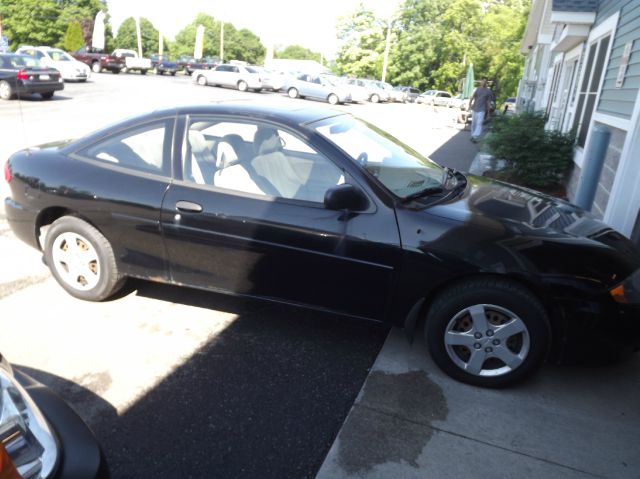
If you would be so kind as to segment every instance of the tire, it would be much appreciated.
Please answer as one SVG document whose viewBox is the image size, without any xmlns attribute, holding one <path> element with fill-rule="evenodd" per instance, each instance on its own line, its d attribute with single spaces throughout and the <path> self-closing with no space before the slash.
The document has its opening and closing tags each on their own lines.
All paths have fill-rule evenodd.
<svg viewBox="0 0 640 479">
<path fill-rule="evenodd" d="M 160 74 L 160 70 L 156 67 L 153 68 L 153 73 L 157 75 Z"/>
<path fill-rule="evenodd" d="M 15 95 L 15 94 L 12 87 L 8 82 L 3 80 L 4 81 L 0 81 L 0 99 L 4 100 L 8 100 L 12 99 Z"/>
<path fill-rule="evenodd" d="M 126 66 L 122 68 L 121 71 L 123 73 L 128 73 L 128 71 L 129 71 L 127 67 Z"/>
<path fill-rule="evenodd" d="M 141 75 L 146 75 L 148 70 L 147 69 L 144 69 L 140 70 Z"/>
<path fill-rule="evenodd" d="M 96 61 L 92 63 L 91 68 L 92 72 L 96 73 L 100 73 L 102 70 L 102 66 L 101 68 L 100 62 Z"/>
<path fill-rule="evenodd" d="M 429 351 L 436 364 L 448 375 L 459 381 L 478 386 L 491 388 L 504 387 L 522 380 L 536 371 L 545 361 L 551 340 L 550 326 L 545 309 L 540 302 L 530 291 L 516 283 L 504 279 L 480 278 L 460 282 L 447 289 L 437 296 L 429 309 L 424 328 Z"/>
<path fill-rule="evenodd" d="M 244 80 L 240 80 L 237 85 L 238 90 L 242 92 L 244 92 L 248 90 L 248 85 Z"/>
<path fill-rule="evenodd" d="M 208 84 L 207 78 L 203 75 L 199 75 L 197 78 L 197 83 L 202 86 L 207 86 Z"/>
<path fill-rule="evenodd" d="M 335 94 L 330 94 L 327 99 L 327 100 L 331 105 L 335 105 L 339 103 L 339 99 L 337 95 Z"/>
<path fill-rule="evenodd" d="M 122 71 L 119 69 L 114 69 L 110 71 L 114 74 L 118 74 Z"/>
<path fill-rule="evenodd" d="M 374 103 L 379 103 L 380 99 L 380 98 L 377 94 L 373 94 L 370 99 L 371 102 Z"/>
<path fill-rule="evenodd" d="M 54 92 L 52 91 L 48 92 L 45 92 L 41 93 L 41 97 L 46 100 L 50 100 L 54 95 Z"/>
<path fill-rule="evenodd" d="M 175 76 L 176 74 L 175 70 L 174 72 L 173 70 L 171 73 L 171 76 Z"/>
<path fill-rule="evenodd" d="M 293 87 L 287 91 L 288 96 L 291 98 L 297 98 L 299 94 L 297 89 Z"/>
<path fill-rule="evenodd" d="M 124 278 L 119 274 L 112 247 L 106 238 L 95 228 L 79 218 L 70 216 L 64 216 L 55 221 L 47 231 L 44 250 L 45 259 L 54 277 L 58 282 L 68 293 L 77 298 L 89 301 L 101 301 L 111 296 L 121 288 L 124 283 Z"/>
</svg>

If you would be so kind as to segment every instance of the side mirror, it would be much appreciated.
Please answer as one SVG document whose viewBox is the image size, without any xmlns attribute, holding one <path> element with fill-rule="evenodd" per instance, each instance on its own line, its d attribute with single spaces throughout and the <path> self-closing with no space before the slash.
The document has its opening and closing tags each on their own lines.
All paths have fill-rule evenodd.
<svg viewBox="0 0 640 479">
<path fill-rule="evenodd" d="M 324 204 L 327 209 L 334 210 L 338 210 L 361 211 L 366 210 L 369 206 L 369 201 L 366 195 L 358 188 L 351 184 L 342 184 L 331 188 L 325 193 Z"/>
</svg>

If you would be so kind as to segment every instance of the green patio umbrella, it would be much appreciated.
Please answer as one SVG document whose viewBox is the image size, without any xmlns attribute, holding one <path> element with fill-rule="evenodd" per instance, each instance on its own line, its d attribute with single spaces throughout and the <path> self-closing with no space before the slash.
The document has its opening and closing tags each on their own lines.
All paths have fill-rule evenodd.
<svg viewBox="0 0 640 479">
<path fill-rule="evenodd" d="M 464 81 L 462 94 L 464 99 L 471 98 L 474 90 L 474 83 L 475 81 L 474 76 L 473 65 L 471 62 L 467 70 L 466 77 Z"/>
</svg>

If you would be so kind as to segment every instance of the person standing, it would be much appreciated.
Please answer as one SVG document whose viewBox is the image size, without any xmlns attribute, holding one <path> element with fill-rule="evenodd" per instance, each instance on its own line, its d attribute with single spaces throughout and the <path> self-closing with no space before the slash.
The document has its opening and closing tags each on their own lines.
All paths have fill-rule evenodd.
<svg viewBox="0 0 640 479">
<path fill-rule="evenodd" d="M 482 133 L 483 124 L 490 107 L 490 103 L 492 99 L 493 95 L 491 91 L 487 86 L 487 79 L 483 77 L 480 87 L 476 88 L 471 97 L 469 108 L 472 113 L 471 141 L 478 142 Z"/>
</svg>

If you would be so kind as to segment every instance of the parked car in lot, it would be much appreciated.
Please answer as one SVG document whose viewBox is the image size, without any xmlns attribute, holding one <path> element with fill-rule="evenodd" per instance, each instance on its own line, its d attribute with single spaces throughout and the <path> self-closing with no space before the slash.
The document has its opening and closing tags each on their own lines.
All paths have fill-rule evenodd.
<svg viewBox="0 0 640 479">
<path fill-rule="evenodd" d="M 465 99 L 462 94 L 458 94 L 450 99 L 448 105 L 449 108 L 458 108 L 462 110 L 467 110 L 469 106 L 469 98 Z"/>
<path fill-rule="evenodd" d="M 408 103 L 412 103 L 416 101 L 417 97 L 420 95 L 420 91 L 416 88 L 405 86 L 396 86 L 390 93 L 390 100 L 394 102 Z"/>
<path fill-rule="evenodd" d="M 126 65 L 124 58 L 112 54 L 108 54 L 104 52 L 94 50 L 90 47 L 84 46 L 70 55 L 75 59 L 84 63 L 89 66 L 94 73 L 99 73 L 104 70 L 108 70 L 115 74 L 119 73 Z"/>
<path fill-rule="evenodd" d="M 192 57 L 188 58 L 180 57 L 176 62 L 178 71 L 182 70 L 186 75 L 191 75 L 194 71 L 199 69 L 204 70 L 211 68 L 209 64 L 203 59 L 197 60 Z"/>
<path fill-rule="evenodd" d="M 506 113 L 512 114 L 516 112 L 516 97 L 508 97 L 503 103 L 502 108 L 502 113 L 504 114 L 508 114 Z"/>
<path fill-rule="evenodd" d="M 144 76 L 152 67 L 150 58 L 140 57 L 135 50 L 121 49 L 116 49 L 113 54 L 114 56 L 123 58 L 125 62 L 125 67 L 121 71 L 125 73 L 137 71 Z"/>
<path fill-rule="evenodd" d="M 434 106 L 448 106 L 449 103 L 452 97 L 451 93 L 445 91 L 435 90 L 428 90 L 422 94 L 418 97 L 417 102 L 427 105 Z"/>
<path fill-rule="evenodd" d="M 564 347 L 575 339 L 595 350 L 607 343 L 622 347 L 640 346 L 640 252 L 629 240 L 575 205 L 530 190 L 441 167 L 370 124 L 340 111 L 316 107 L 261 105 L 255 102 L 230 102 L 159 110 L 115 125 L 74 141 L 53 143 L 13 154 L 4 166 L 11 196 L 5 200 L 6 217 L 17 238 L 40 250 L 60 286 L 77 298 L 99 302 L 115 294 L 128 276 L 274 300 L 405 327 L 409 337 L 421 326 L 434 361 L 450 376 L 478 386 L 501 387 L 531 375 L 549 357 L 561 360 Z"/>
<path fill-rule="evenodd" d="M 277 92 L 282 90 L 288 77 L 284 74 L 275 70 L 270 69 L 259 66 L 252 65 L 251 67 L 259 72 L 260 77 L 262 81 L 262 86 L 263 90 L 267 90 Z"/>
<path fill-rule="evenodd" d="M 256 68 L 249 66 L 226 64 L 221 64 L 211 70 L 197 70 L 193 72 L 192 77 L 194 81 L 203 86 L 211 85 L 236 88 L 240 91 L 246 91 L 251 89 L 257 92 L 261 91 L 263 87 L 260 73 Z"/>
<path fill-rule="evenodd" d="M 346 103 L 352 100 L 350 93 L 340 82 L 339 80 L 328 75 L 314 75 L 303 73 L 291 79 L 284 88 L 290 98 L 308 98 L 326 101 L 331 104 Z"/>
<path fill-rule="evenodd" d="M 78 415 L 56 394 L 18 369 L 14 369 L 0 353 L 0 477 L 8 479 L 33 479 L 37 478 L 48 479 L 87 478 L 105 479 L 109 477 L 108 468 L 100 447 L 93 434 Z"/>
<path fill-rule="evenodd" d="M 54 68 L 60 72 L 64 81 L 86 81 L 90 76 L 90 68 L 83 63 L 78 61 L 66 52 L 60 49 L 46 46 L 22 46 L 16 50 L 16 53 L 32 56 L 38 60 L 42 66 Z"/>
<path fill-rule="evenodd" d="M 172 60 L 167 56 L 163 55 L 154 54 L 150 56 L 150 58 L 152 67 L 155 74 L 159 75 L 163 75 L 164 73 L 168 73 L 174 77 L 178 70 L 178 65 L 176 61 Z"/>
<path fill-rule="evenodd" d="M 351 97 L 351 102 L 364 102 L 369 101 L 370 97 L 370 89 L 365 85 L 364 80 L 356 78 L 341 78 L 343 84 L 345 89 L 347 89 Z"/>
<path fill-rule="evenodd" d="M 51 99 L 56 91 L 64 90 L 64 85 L 59 71 L 53 68 L 41 66 L 39 62 L 33 57 L 27 55 L 11 54 L 0 54 L 0 99 L 5 100 L 9 100 L 18 96 L 22 96 L 36 93 L 41 95 L 43 99 Z"/>
</svg>

